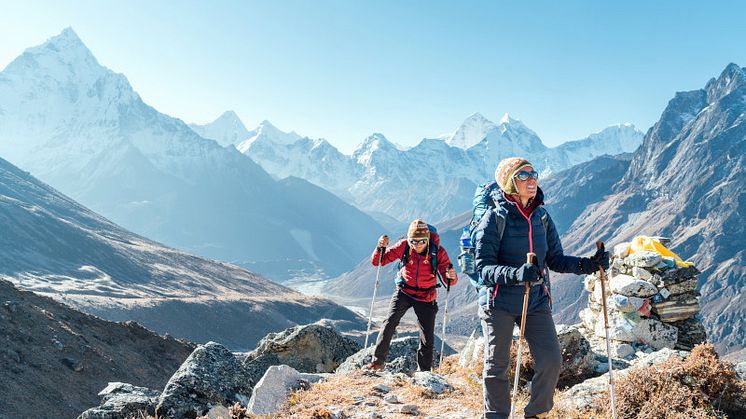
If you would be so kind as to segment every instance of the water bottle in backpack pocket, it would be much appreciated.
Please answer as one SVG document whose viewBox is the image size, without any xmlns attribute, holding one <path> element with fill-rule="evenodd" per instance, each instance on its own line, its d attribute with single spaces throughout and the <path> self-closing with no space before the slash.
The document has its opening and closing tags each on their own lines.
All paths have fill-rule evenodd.
<svg viewBox="0 0 746 419">
<path fill-rule="evenodd" d="M 461 252 L 458 257 L 458 264 L 462 272 L 471 278 L 476 275 L 475 254 L 475 249 L 471 240 L 470 227 L 468 226 L 463 228 L 462 234 L 460 238 L 460 248 Z"/>
</svg>

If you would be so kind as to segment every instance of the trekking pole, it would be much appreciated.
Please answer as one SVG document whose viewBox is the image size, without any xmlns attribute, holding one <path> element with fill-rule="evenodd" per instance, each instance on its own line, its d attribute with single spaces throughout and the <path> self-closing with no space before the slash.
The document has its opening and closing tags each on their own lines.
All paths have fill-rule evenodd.
<svg viewBox="0 0 746 419">
<path fill-rule="evenodd" d="M 614 386 L 614 382 L 611 350 L 610 346 L 609 329 L 609 324 L 607 310 L 605 287 L 605 273 L 603 267 L 599 266 L 599 270 L 602 294 L 602 301 L 604 321 L 607 355 L 609 372 L 609 387 L 612 411 L 612 418 L 616 419 L 616 406 Z M 603 251 L 604 247 L 604 243 L 600 241 L 596 241 L 596 246 L 599 251 Z"/>
<path fill-rule="evenodd" d="M 439 368 L 442 369 L 442 364 L 444 353 L 445 339 L 445 335 L 448 316 L 448 307 L 450 287 L 450 279 L 446 285 L 441 276 L 441 282 L 443 282 L 446 288 L 446 296 L 444 316 L 443 323 L 441 338 L 441 346 L 439 364 Z M 453 266 L 452 264 L 448 266 L 449 271 Z"/>
<path fill-rule="evenodd" d="M 510 419 L 513 418 L 515 410 L 515 400 L 518 387 L 522 350 L 522 343 L 524 335 L 525 323 L 527 315 L 528 302 L 530 290 L 530 282 L 525 282 L 525 289 L 519 334 L 518 347 L 516 359 L 516 364 L 513 388 L 511 399 Z M 536 255 L 530 251 L 527 255 L 527 263 L 532 263 L 534 258 Z"/>
<path fill-rule="evenodd" d="M 374 286 L 374 291 L 371 303 L 368 321 L 366 334 L 364 347 L 363 349 L 367 348 L 371 325 L 373 310 L 378 287 L 379 287 L 379 277 L 385 249 L 385 247 L 379 247 L 379 251 L 380 255 L 379 262 L 377 269 L 376 278 Z"/>
</svg>

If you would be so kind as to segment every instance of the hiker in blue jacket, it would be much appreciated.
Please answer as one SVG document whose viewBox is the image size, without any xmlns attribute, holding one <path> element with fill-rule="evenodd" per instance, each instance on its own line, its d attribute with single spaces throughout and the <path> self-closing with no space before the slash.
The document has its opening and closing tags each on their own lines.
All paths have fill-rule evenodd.
<svg viewBox="0 0 746 419">
<path fill-rule="evenodd" d="M 601 249 L 593 257 L 585 258 L 564 255 L 557 230 L 543 206 L 543 193 L 538 186 L 538 174 L 529 161 L 518 156 L 501 161 L 494 175 L 498 186 L 491 195 L 496 207 L 488 209 L 475 230 L 475 249 L 479 286 L 479 313 L 486 342 L 483 373 L 484 418 L 507 418 L 510 412 L 510 384 L 508 379 L 509 355 L 514 325 L 520 325 L 526 283 L 531 284 L 524 332 L 534 363 L 534 375 L 532 381 L 530 401 L 524 410 L 525 418 L 543 418 L 553 408 L 553 393 L 559 377 L 562 356 L 551 312 L 551 300 L 549 292 L 548 269 L 556 272 L 586 274 L 596 271 L 600 266 L 608 269 L 609 255 Z M 526 263 L 529 251 L 537 256 L 532 263 Z M 502 234 L 498 231 L 501 224 Z"/>
</svg>

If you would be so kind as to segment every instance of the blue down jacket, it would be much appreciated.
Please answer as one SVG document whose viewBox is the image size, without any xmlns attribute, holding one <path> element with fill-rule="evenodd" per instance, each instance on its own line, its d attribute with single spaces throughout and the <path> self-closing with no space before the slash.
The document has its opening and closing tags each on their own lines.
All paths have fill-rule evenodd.
<svg viewBox="0 0 746 419">
<path fill-rule="evenodd" d="M 582 274 L 591 272 L 593 268 L 589 258 L 583 258 L 564 255 L 559 236 L 551 217 L 548 217 L 546 230 L 541 215 L 549 216 L 543 208 L 543 191 L 537 187 L 537 195 L 524 214 L 515 202 L 507 198 L 499 188 L 493 191 L 492 198 L 497 206 L 488 210 L 480 221 L 475 233 L 476 262 L 479 279 L 479 304 L 518 315 L 522 312 L 523 297 L 526 287 L 516 281 L 516 269 L 526 262 L 528 252 L 535 253 L 545 283 L 531 287 L 528 311 L 533 312 L 544 309 L 550 309 L 550 293 L 548 268 L 556 272 Z M 505 221 L 503 236 L 499 238 L 497 217 L 504 217 Z"/>
</svg>

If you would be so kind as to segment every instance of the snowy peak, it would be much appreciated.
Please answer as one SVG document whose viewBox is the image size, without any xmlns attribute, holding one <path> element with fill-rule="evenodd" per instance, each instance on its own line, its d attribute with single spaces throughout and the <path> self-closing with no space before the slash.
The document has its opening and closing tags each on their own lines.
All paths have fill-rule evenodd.
<svg viewBox="0 0 746 419">
<path fill-rule="evenodd" d="M 447 144 L 458 148 L 466 149 L 481 142 L 485 138 L 488 133 L 496 128 L 495 124 L 478 113 L 474 113 L 465 119 L 458 129 L 445 140 Z"/>
<path fill-rule="evenodd" d="M 254 134 L 237 145 L 236 148 L 242 153 L 250 155 L 251 148 L 255 145 L 261 144 L 269 147 L 280 146 L 287 146 L 292 144 L 301 139 L 301 136 L 292 131 L 288 133 L 282 131 L 277 128 L 267 120 L 263 120 L 252 132 Z"/>
<path fill-rule="evenodd" d="M 59 34 L 47 40 L 44 44 L 26 49 L 23 54 L 8 65 L 5 71 L 11 74 L 25 73 L 32 69 L 37 71 L 55 67 L 64 67 L 47 75 L 54 76 L 59 75 L 59 70 L 65 70 L 65 72 L 81 72 L 85 70 L 99 70 L 101 67 L 91 52 L 73 30 L 68 27 Z"/>
<path fill-rule="evenodd" d="M 221 146 L 235 145 L 255 135 L 255 132 L 249 132 L 238 116 L 234 111 L 230 110 L 225 112 L 214 121 L 204 125 L 190 124 L 189 126 L 202 137 L 217 141 Z"/>
</svg>

